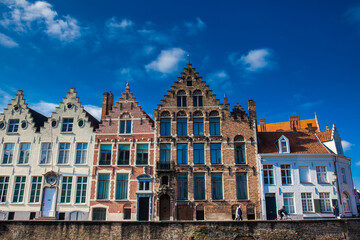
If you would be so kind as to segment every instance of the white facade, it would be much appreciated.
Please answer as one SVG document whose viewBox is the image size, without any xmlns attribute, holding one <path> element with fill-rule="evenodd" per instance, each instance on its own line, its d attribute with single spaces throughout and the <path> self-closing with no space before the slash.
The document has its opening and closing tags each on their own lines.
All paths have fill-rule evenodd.
<svg viewBox="0 0 360 240">
<path fill-rule="evenodd" d="M 266 200 L 269 201 L 269 197 L 275 197 L 276 207 L 275 214 L 284 205 L 287 211 L 293 219 L 314 218 L 323 218 L 334 217 L 332 208 L 333 204 L 337 204 L 338 196 L 336 189 L 336 180 L 334 164 L 332 157 L 327 154 L 259 154 L 261 169 L 262 207 L 263 219 L 269 219 L 267 214 L 272 206 L 267 205 Z M 272 171 L 272 178 L 270 171 Z"/>
<path fill-rule="evenodd" d="M 1 163 L 0 168 L 0 190 L 3 198 L 0 207 L 3 219 L 25 220 L 42 217 L 51 217 L 70 220 L 87 220 L 89 213 L 90 183 L 93 159 L 93 149 L 95 136 L 94 127 L 97 127 L 98 122 L 84 110 L 79 101 L 75 88 L 71 90 L 48 119 L 28 108 L 21 90 L 0 117 L 0 127 L 3 121 L 6 126 L 0 132 L 1 139 L 0 146 Z M 9 132 L 10 120 L 19 120 L 19 125 L 16 132 Z M 37 132 L 31 113 L 37 116 L 37 121 L 42 121 L 43 126 Z M 12 162 L 6 161 L 11 150 L 13 155 Z M 28 121 L 28 127 L 22 129 L 22 121 Z M 28 156 L 28 162 L 24 161 L 24 154 Z"/>
</svg>

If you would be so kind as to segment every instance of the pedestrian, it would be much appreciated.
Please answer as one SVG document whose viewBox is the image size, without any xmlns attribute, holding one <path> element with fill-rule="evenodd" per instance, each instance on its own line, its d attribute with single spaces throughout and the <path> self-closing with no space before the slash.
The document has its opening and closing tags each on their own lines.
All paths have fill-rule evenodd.
<svg viewBox="0 0 360 240">
<path fill-rule="evenodd" d="M 240 205 L 237 209 L 237 216 L 236 220 L 239 220 L 237 221 L 242 220 L 240 221 L 244 220 L 242 218 L 242 211 Z"/>
<path fill-rule="evenodd" d="M 333 214 L 334 214 L 336 218 L 340 219 L 339 212 L 339 210 L 337 206 L 335 204 L 333 207 Z"/>
<path fill-rule="evenodd" d="M 280 218 L 281 221 L 283 217 L 287 215 L 288 215 L 288 214 L 285 209 L 285 206 L 282 207 L 282 208 L 278 210 L 278 214 Z"/>
</svg>

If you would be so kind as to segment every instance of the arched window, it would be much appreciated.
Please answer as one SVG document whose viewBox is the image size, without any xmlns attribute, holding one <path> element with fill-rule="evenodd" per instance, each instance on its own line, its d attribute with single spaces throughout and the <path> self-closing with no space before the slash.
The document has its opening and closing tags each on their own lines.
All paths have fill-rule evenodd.
<svg viewBox="0 0 360 240">
<path fill-rule="evenodd" d="M 234 142 L 235 160 L 235 164 L 245 164 L 246 162 L 245 148 L 245 144 L 243 136 L 239 135 L 234 138 Z"/>
<path fill-rule="evenodd" d="M 181 111 L 177 113 L 177 135 L 180 136 L 186 136 L 187 134 L 187 122 L 186 113 L 183 111 Z"/>
<path fill-rule="evenodd" d="M 211 111 L 209 115 L 210 115 L 210 135 L 220 135 L 220 120 L 219 113 L 216 111 Z"/>
<path fill-rule="evenodd" d="M 184 90 L 180 90 L 179 92 L 178 90 L 177 97 L 177 106 L 180 107 L 185 107 L 187 106 L 186 99 L 186 92 Z"/>
<path fill-rule="evenodd" d="M 195 107 L 199 107 L 203 106 L 203 99 L 202 92 L 199 90 L 195 90 L 193 94 L 193 106 Z"/>
<path fill-rule="evenodd" d="M 343 200 L 343 204 L 344 212 L 351 212 L 351 202 L 349 194 L 347 192 L 343 192 L 342 196 Z"/>
<path fill-rule="evenodd" d="M 160 135 L 163 136 L 170 136 L 171 134 L 171 122 L 170 113 L 167 111 L 165 111 L 161 113 L 160 118 L 161 116 L 160 123 Z"/>
<path fill-rule="evenodd" d="M 194 136 L 203 136 L 204 134 L 204 121 L 202 112 L 198 111 L 195 111 L 193 115 L 194 117 L 193 122 L 193 126 Z"/>
<path fill-rule="evenodd" d="M 129 203 L 125 204 L 124 205 L 123 213 L 124 211 L 123 218 L 125 220 L 130 220 L 131 218 L 131 204 Z"/>
</svg>

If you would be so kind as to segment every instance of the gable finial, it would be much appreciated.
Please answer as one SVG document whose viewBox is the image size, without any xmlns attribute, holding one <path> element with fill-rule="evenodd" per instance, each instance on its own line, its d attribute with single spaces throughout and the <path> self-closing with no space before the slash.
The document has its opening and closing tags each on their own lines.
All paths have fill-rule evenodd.
<svg viewBox="0 0 360 240">
<path fill-rule="evenodd" d="M 126 85 L 125 92 L 128 93 L 130 92 L 129 82 L 127 82 Z"/>
</svg>

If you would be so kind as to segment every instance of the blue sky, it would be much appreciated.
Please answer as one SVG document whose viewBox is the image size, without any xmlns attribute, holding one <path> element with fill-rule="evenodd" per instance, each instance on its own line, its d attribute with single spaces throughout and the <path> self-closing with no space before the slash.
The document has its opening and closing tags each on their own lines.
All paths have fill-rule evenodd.
<svg viewBox="0 0 360 240">
<path fill-rule="evenodd" d="M 61 0 L 49 1 L 13 0 L 0 0 L 0 111 L 4 108 L 18 89 L 22 89 L 30 106 L 48 116 L 71 87 L 75 87 L 84 106 L 95 115 L 99 115 L 103 92 L 112 91 L 117 98 L 123 90 L 127 81 L 142 106 L 150 115 L 186 64 L 189 52 L 193 65 L 222 101 L 225 92 L 232 106 L 237 102 L 246 107 L 248 99 L 255 99 L 257 106 L 258 118 L 266 118 L 267 123 L 285 121 L 292 115 L 299 115 L 301 119 L 313 118 L 316 111 L 322 129 L 335 123 L 342 137 L 346 155 L 352 158 L 352 167 L 355 186 L 360 189 L 360 143 L 356 122 L 360 117 L 358 96 L 360 73 L 360 1 L 205 1 L 106 1 Z"/>
</svg>

